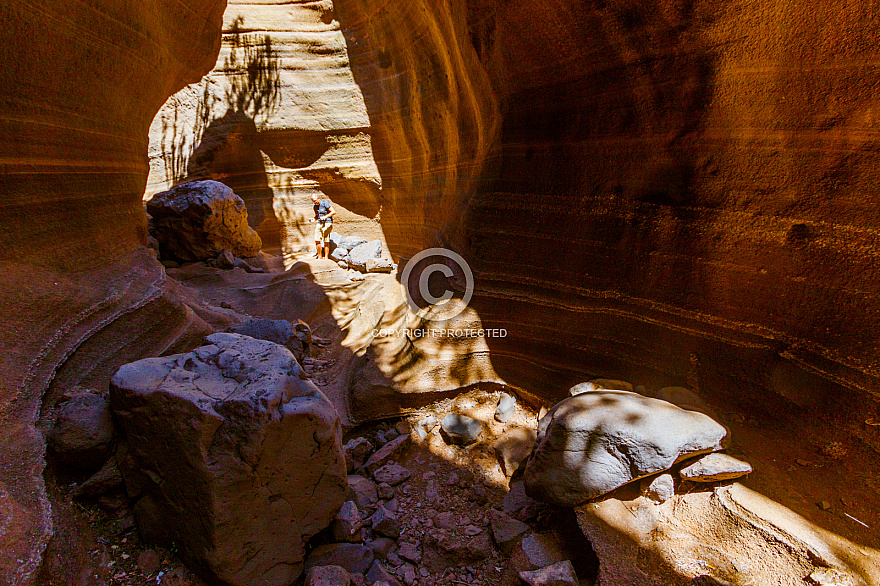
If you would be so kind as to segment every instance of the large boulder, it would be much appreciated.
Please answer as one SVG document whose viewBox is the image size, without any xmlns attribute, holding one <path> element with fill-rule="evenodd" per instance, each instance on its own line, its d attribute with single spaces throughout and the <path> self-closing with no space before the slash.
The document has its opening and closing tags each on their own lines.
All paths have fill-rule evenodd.
<svg viewBox="0 0 880 586">
<path fill-rule="evenodd" d="M 349 255 L 348 262 L 351 267 L 361 271 L 366 271 L 366 264 L 368 260 L 381 258 L 382 248 L 382 244 L 380 240 L 373 240 L 373 241 L 362 243 L 350 250 Z"/>
<path fill-rule="evenodd" d="M 238 257 L 251 257 L 257 255 L 262 245 L 260 237 L 248 224 L 245 202 L 227 186 L 211 180 L 187 183 L 157 194 L 145 204 L 151 217 L 151 233 L 159 242 L 162 253 L 186 261 L 208 260 L 214 258 L 225 248 Z"/>
<path fill-rule="evenodd" d="M 599 390 L 570 397 L 556 404 L 539 423 L 537 444 L 526 465 L 523 479 L 529 496 L 564 506 L 573 506 L 607 493 L 636 479 L 668 469 L 676 463 L 690 456 L 720 450 L 727 433 L 724 427 L 702 413 L 684 410 L 667 402 L 624 391 Z"/>
<path fill-rule="evenodd" d="M 302 572 L 305 541 L 332 522 L 348 491 L 339 417 L 331 403 L 307 378 L 289 350 L 273 343 L 228 332 L 208 336 L 208 344 L 188 353 L 143 360 L 122 366 L 111 381 L 110 404 L 125 434 L 120 465 L 129 495 L 136 499 L 135 514 L 141 533 L 146 540 L 177 544 L 184 561 L 211 581 L 237 586 L 253 584 L 287 586 Z"/>
</svg>

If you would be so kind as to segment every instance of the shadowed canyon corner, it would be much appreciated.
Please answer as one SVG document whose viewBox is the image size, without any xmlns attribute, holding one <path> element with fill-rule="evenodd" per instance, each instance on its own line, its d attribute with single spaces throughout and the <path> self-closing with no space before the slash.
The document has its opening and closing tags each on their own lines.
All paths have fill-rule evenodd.
<svg viewBox="0 0 880 586">
<path fill-rule="evenodd" d="M 2 1 L 0 150 L 3 370 L 0 386 L 0 584 L 325 585 L 714 585 L 880 584 L 880 263 L 880 110 L 880 13 L 874 2 L 471 0 L 84 0 Z"/>
</svg>

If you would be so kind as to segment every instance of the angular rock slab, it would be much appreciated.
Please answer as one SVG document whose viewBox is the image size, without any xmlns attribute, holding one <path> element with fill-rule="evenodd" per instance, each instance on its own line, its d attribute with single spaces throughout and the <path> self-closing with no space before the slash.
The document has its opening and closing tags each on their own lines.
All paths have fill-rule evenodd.
<svg viewBox="0 0 880 586">
<path fill-rule="evenodd" d="M 523 480 L 528 494 L 535 498 L 563 506 L 573 506 L 602 495 L 639 478 L 668 469 L 677 462 L 691 456 L 720 450 L 727 432 L 725 428 L 704 414 L 683 410 L 669 403 L 624 391 L 599 390 L 570 397 L 556 404 L 539 423 L 537 445 L 526 464 Z"/>
<path fill-rule="evenodd" d="M 147 212 L 151 215 L 151 234 L 159 241 L 161 249 L 184 261 L 208 260 L 215 257 L 225 248 L 238 257 L 251 257 L 258 254 L 262 245 L 260 237 L 247 223 L 248 214 L 244 201 L 227 186 L 215 181 L 196 181 L 177 186 L 167 191 L 159 193 L 146 203 Z"/>
<path fill-rule="evenodd" d="M 751 465 L 725 454 L 714 453 L 705 455 L 686 465 L 680 471 L 681 477 L 694 482 L 710 483 L 731 480 L 750 474 L 753 470 Z"/>
<path fill-rule="evenodd" d="M 301 575 L 305 543 L 310 537 L 330 524 L 344 499 L 347 487 L 339 418 L 332 404 L 306 377 L 289 350 L 273 343 L 235 334 L 224 333 L 208 336 L 209 344 L 185 354 L 143 360 L 122 366 L 111 381 L 110 403 L 123 430 L 126 455 L 121 469 L 130 495 L 138 500 L 134 509 L 141 533 L 147 540 L 177 543 L 184 561 L 209 579 L 236 586 L 253 584 L 287 586 Z"/>
</svg>

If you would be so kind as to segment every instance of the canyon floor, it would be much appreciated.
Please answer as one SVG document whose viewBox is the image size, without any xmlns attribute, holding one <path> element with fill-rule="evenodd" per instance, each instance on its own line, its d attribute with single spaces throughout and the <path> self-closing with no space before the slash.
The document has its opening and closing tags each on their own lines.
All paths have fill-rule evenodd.
<svg viewBox="0 0 880 586">
<path fill-rule="evenodd" d="M 749 462 L 755 470 L 742 484 L 789 508 L 819 527 L 861 545 L 876 548 L 880 543 L 880 459 L 872 447 L 836 426 L 816 418 L 770 420 L 730 405 L 711 405 L 719 420 L 733 432 L 729 454 Z M 199 264 L 168 271 L 201 303 L 217 311 L 232 312 L 239 316 L 304 319 L 320 341 L 304 361 L 305 371 L 335 404 L 347 425 L 344 440 L 365 437 L 378 447 L 386 432 L 403 420 L 402 430 L 431 413 L 439 417 L 463 402 L 496 428 L 495 438 L 505 430 L 491 418 L 500 391 L 496 384 L 473 388 L 459 397 L 448 398 L 411 410 L 405 417 L 352 425 L 338 366 L 351 356 L 342 344 L 347 335 L 337 323 L 332 306 L 326 299 L 343 294 L 360 294 L 372 284 L 394 279 L 394 275 L 368 275 L 364 281 L 354 282 L 331 261 L 311 259 L 305 251 L 295 257 L 264 255 L 266 268 L 273 274 L 289 274 L 308 281 L 309 313 L 303 316 L 293 308 L 277 307 L 279 296 L 263 296 L 264 289 L 281 287 L 277 281 L 267 285 L 264 276 L 207 268 Z M 449 445 L 435 432 L 420 440 L 413 431 L 412 440 L 393 459 L 411 471 L 410 479 L 396 488 L 394 498 L 402 528 L 400 543 L 423 543 L 430 528 L 445 512 L 454 514 L 457 527 L 488 533 L 490 510 L 502 510 L 512 481 L 499 463 L 490 440 L 481 441 L 466 448 Z M 204 584 L 177 560 L 174 550 L 153 549 L 140 542 L 129 511 L 117 501 L 79 504 L 69 498 L 70 507 L 55 514 L 68 518 L 65 525 L 93 533 L 95 546 L 83 555 L 89 556 L 102 584 L 193 586 Z M 482 558 L 413 563 L 409 583 L 421 586 L 518 584 L 517 561 L 494 547 Z M 597 563 L 570 510 L 544 506 L 529 523 L 536 533 L 551 531 L 562 538 L 562 553 L 574 562 L 584 585 L 595 583 Z M 518 425 L 535 429 L 540 405 L 529 405 L 520 399 L 515 417 Z M 63 569 L 71 560 L 53 560 L 49 550 L 45 584 L 63 584 Z M 858 422 L 865 434 L 880 435 L 880 422 L 869 420 Z M 49 486 L 63 496 L 77 479 L 58 476 L 60 484 Z M 392 572 L 408 563 L 393 554 L 385 563 Z M 327 539 L 321 533 L 312 540 L 315 546 Z"/>
</svg>

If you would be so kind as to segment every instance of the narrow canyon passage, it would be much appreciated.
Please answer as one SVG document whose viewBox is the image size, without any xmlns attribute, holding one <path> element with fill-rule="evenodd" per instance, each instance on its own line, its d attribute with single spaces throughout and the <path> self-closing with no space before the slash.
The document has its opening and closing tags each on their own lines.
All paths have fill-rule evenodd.
<svg viewBox="0 0 880 586">
<path fill-rule="evenodd" d="M 552 566 L 522 565 L 522 538 L 507 552 L 495 516 L 524 514 L 530 538 L 565 526 L 564 542 L 596 553 L 582 564 L 567 550 L 581 583 L 617 584 L 880 583 L 880 400 L 877 175 L 878 30 L 875 6 L 850 2 L 568 1 L 420 0 L 373 3 L 360 0 L 91 0 L 73 3 L 0 2 L 4 17 L 0 162 L 4 353 L 0 405 L 0 584 L 135 584 L 242 580 L 190 542 L 150 549 L 144 511 L 170 482 L 148 465 L 128 466 L 123 410 L 117 405 L 95 470 L 64 462 L 51 438 L 81 406 L 117 401 L 111 379 L 123 365 L 204 351 L 207 339 L 254 317 L 307 323 L 318 343 L 298 359 L 307 396 L 314 384 L 336 411 L 325 416 L 332 466 L 340 467 L 348 443 L 366 438 L 376 455 L 395 433 L 412 441 L 391 459 L 413 475 L 384 501 L 411 532 L 389 551 L 441 551 L 452 557 L 425 570 L 406 556 L 381 562 L 397 581 L 412 567 L 411 583 L 520 584 L 521 574 Z M 689 449 L 649 472 L 630 444 L 618 438 L 606 451 L 629 463 L 624 485 L 589 503 L 510 508 L 511 493 L 547 494 L 536 479 L 556 448 L 594 460 L 593 447 L 568 449 L 584 432 L 562 414 L 580 402 L 572 388 L 596 380 L 589 393 L 632 393 L 639 410 L 657 400 L 709 416 L 728 432 L 723 445 Z M 242 201 L 263 252 L 224 256 L 171 259 L 143 202 L 171 187 L 204 180 L 221 181 Z M 475 280 L 471 300 L 443 329 L 500 332 L 505 335 L 379 335 L 433 327 L 409 309 L 401 275 L 410 258 L 437 246 L 460 255 Z M 332 201 L 339 233 L 379 243 L 386 274 L 341 268 L 329 260 L 310 260 L 312 195 Z M 683 468 L 705 448 L 748 462 L 750 475 L 701 485 L 684 477 Z M 480 420 L 482 439 L 460 447 L 440 422 L 449 414 Z M 515 427 L 530 439 L 515 476 L 500 441 Z M 671 498 L 657 503 L 646 481 L 669 472 L 677 482 Z M 578 459 L 556 483 L 576 494 L 590 467 Z M 302 556 L 334 541 L 322 530 L 300 532 Z M 100 495 L 74 497 L 102 471 L 117 485 Z M 517 425 L 494 419 L 503 392 L 516 399 Z M 349 495 L 337 485 L 314 509 L 346 510 Z M 427 522 L 460 509 L 466 522 L 431 532 Z M 457 540 L 468 526 L 467 544 L 489 539 L 478 564 Z M 370 506 L 362 546 L 373 540 L 379 501 Z M 768 576 L 763 555 L 784 561 L 785 575 Z M 271 567 L 299 577 L 296 555 Z M 288 498 L 256 491 L 273 512 Z M 213 356 L 192 367 L 229 369 Z M 145 551 L 157 551 L 160 564 L 136 562 Z M 257 471 L 244 447 L 232 455 Z M 627 417 L 622 407 L 598 428 Z M 353 469 L 372 483 L 375 470 Z"/>
</svg>

